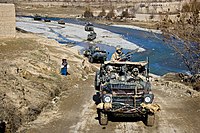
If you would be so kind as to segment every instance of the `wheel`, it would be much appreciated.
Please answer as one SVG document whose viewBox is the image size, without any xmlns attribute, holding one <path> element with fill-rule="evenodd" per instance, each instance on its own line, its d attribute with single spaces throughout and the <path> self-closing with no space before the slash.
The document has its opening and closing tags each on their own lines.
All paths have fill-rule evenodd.
<svg viewBox="0 0 200 133">
<path fill-rule="evenodd" d="M 102 125 L 107 125 L 108 123 L 108 115 L 107 114 L 102 112 L 103 111 L 98 111 L 99 124 Z"/>
<path fill-rule="evenodd" d="M 100 90 L 100 78 L 99 74 L 100 76 L 100 71 L 97 71 L 95 77 L 95 90 L 101 91 Z"/>
<path fill-rule="evenodd" d="M 145 124 L 148 126 L 153 126 L 155 122 L 155 114 L 147 114 L 145 117 Z"/>
<path fill-rule="evenodd" d="M 100 93 L 99 92 L 95 92 L 97 93 L 93 95 L 93 100 L 97 106 L 100 102 L 101 104 Z"/>
<path fill-rule="evenodd" d="M 94 60 L 90 55 L 89 60 L 89 62 L 92 63 L 94 62 Z"/>
</svg>

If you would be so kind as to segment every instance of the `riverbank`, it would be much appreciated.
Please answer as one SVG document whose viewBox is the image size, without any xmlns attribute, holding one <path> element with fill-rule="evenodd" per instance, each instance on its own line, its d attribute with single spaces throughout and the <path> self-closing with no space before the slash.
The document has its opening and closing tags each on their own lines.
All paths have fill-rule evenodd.
<svg viewBox="0 0 200 133">
<path fill-rule="evenodd" d="M 153 29 L 158 29 L 158 22 L 152 21 L 141 21 L 129 19 L 125 19 L 121 20 L 115 19 L 111 20 L 105 19 L 98 19 L 90 18 L 92 19 L 85 18 L 81 18 L 86 8 L 81 6 L 80 7 L 72 6 L 68 6 L 64 7 L 60 6 L 44 6 L 46 7 L 41 6 L 37 5 L 39 6 L 24 5 L 19 4 L 17 5 L 16 6 L 16 15 L 19 16 L 35 16 L 36 14 L 40 15 L 44 17 L 61 18 L 70 18 L 82 20 L 89 21 L 99 24 L 112 25 L 128 25 L 137 26 L 142 28 Z M 101 12 L 102 8 L 99 8 L 97 7 L 93 9 L 97 12 Z"/>
<path fill-rule="evenodd" d="M 42 35 L 55 40 L 60 43 L 65 45 L 69 45 L 78 46 L 79 49 L 87 48 L 91 45 L 95 45 L 100 47 L 100 48 L 109 52 L 108 56 L 108 60 L 110 59 L 112 54 L 115 50 L 115 46 L 120 45 L 124 48 L 123 52 L 126 53 L 139 47 L 141 52 L 134 53 L 131 59 L 133 61 L 137 61 L 146 60 L 146 57 L 149 57 L 151 62 L 150 64 L 151 72 L 155 74 L 161 75 L 165 74 L 169 72 L 186 72 L 187 70 L 179 56 L 174 57 L 175 53 L 165 42 L 163 42 L 162 35 L 159 31 L 155 31 L 143 28 L 132 26 L 123 25 L 117 26 L 116 25 L 112 26 L 96 24 L 94 22 L 95 31 L 97 34 L 97 38 L 93 41 L 87 41 L 87 36 L 89 33 L 84 30 L 85 21 L 80 21 L 76 19 L 62 19 L 66 22 L 64 26 L 57 23 L 60 18 L 51 18 L 51 23 L 46 23 L 42 21 L 34 21 L 32 17 L 17 17 L 17 27 L 26 31 Z"/>
<path fill-rule="evenodd" d="M 49 23 L 45 23 L 41 21 L 34 21 L 33 18 L 23 17 L 18 17 L 16 22 L 17 28 L 21 29 L 25 31 L 33 33 L 40 34 L 49 38 L 57 40 L 57 41 L 65 44 L 70 43 L 76 43 L 74 44 L 83 43 L 102 44 L 110 46 L 115 47 L 118 45 L 125 49 L 134 50 L 138 48 L 139 48 L 138 52 L 141 52 L 145 50 L 137 45 L 124 39 L 123 36 L 118 35 L 120 34 L 113 33 L 107 30 L 100 28 L 95 27 L 95 31 L 97 35 L 96 39 L 94 41 L 90 42 L 87 41 L 87 36 L 89 33 L 84 30 L 84 25 L 81 25 L 69 23 L 65 23 L 65 25 L 61 25 L 56 22 L 58 21 L 53 21 Z"/>
</svg>

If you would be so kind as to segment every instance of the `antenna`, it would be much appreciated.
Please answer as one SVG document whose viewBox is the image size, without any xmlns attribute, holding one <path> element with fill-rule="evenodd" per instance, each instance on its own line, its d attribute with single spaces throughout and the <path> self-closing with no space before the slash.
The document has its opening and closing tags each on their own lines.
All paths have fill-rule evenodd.
<svg viewBox="0 0 200 133">
<path fill-rule="evenodd" d="M 149 81 L 149 70 L 150 72 L 149 63 L 149 57 L 146 58 L 148 59 L 146 59 L 148 64 L 147 65 L 146 71 L 147 81 Z"/>
</svg>

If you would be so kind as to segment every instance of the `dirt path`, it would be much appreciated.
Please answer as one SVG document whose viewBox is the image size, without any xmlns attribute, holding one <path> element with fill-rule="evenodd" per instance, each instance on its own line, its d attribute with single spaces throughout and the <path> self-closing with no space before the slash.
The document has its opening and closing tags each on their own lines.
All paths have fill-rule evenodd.
<svg viewBox="0 0 200 133">
<path fill-rule="evenodd" d="M 62 98 L 60 104 L 60 112 L 63 116 L 58 119 L 55 119 L 50 123 L 46 125 L 41 125 L 29 130 L 30 133 L 50 133 L 48 132 L 57 133 L 103 133 L 101 132 L 110 133 L 171 133 L 187 133 L 189 132 L 194 133 L 198 133 L 200 129 L 199 123 L 200 121 L 198 116 L 200 116 L 200 103 L 199 105 L 200 97 L 193 98 L 189 96 L 182 94 L 178 94 L 174 89 L 167 90 L 169 87 L 162 85 L 157 85 L 153 86 L 155 95 L 155 103 L 158 103 L 162 108 L 161 112 L 157 112 L 157 121 L 154 127 L 146 127 L 143 122 L 136 119 L 128 118 L 120 118 L 112 119 L 107 126 L 100 126 L 97 119 L 97 115 L 94 102 L 93 103 L 92 97 L 95 93 L 93 85 L 93 75 L 77 88 L 70 91 L 69 95 Z"/>
</svg>

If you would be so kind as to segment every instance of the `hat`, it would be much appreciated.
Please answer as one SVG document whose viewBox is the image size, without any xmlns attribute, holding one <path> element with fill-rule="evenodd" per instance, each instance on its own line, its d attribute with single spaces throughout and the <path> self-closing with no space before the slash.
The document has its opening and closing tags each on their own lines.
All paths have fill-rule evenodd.
<svg viewBox="0 0 200 133">
<path fill-rule="evenodd" d="M 139 69 L 137 68 L 135 68 L 131 71 L 134 72 L 139 72 Z"/>
<path fill-rule="evenodd" d="M 121 46 L 119 45 L 117 45 L 116 48 L 116 50 L 122 50 Z"/>
<path fill-rule="evenodd" d="M 108 71 L 113 71 L 113 67 L 111 66 L 107 66 L 106 69 Z"/>
</svg>

